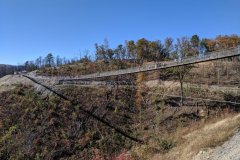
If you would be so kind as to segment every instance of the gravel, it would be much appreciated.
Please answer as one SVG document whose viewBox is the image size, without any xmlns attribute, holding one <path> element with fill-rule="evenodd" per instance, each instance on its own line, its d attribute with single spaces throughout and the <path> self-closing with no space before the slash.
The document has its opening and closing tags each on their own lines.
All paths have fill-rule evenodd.
<svg viewBox="0 0 240 160">
<path fill-rule="evenodd" d="M 240 131 L 237 132 L 237 133 L 222 145 L 217 147 L 213 149 L 209 149 L 204 151 L 200 151 L 196 156 L 196 157 L 192 159 L 197 160 L 240 160 Z"/>
</svg>

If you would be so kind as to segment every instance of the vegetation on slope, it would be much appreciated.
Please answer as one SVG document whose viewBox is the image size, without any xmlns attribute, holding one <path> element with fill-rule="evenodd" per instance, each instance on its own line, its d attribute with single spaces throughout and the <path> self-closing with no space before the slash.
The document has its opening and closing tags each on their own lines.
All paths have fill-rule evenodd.
<svg viewBox="0 0 240 160">
<path fill-rule="evenodd" d="M 48 96 L 44 98 L 40 95 L 35 93 L 31 87 L 19 86 L 18 88 L 12 91 L 1 93 L 0 106 L 1 127 L 0 128 L 0 159 L 66 159 L 92 159 L 96 157 L 100 157 L 107 159 L 119 152 L 125 148 L 128 149 L 132 146 L 132 142 L 110 129 L 104 126 L 100 123 L 93 120 L 79 111 L 78 107 L 83 107 L 85 102 L 83 100 L 83 106 L 71 106 L 69 102 L 64 101 L 54 96 Z M 109 110 L 117 110 L 117 108 L 111 108 L 110 104 L 107 106 L 103 105 L 104 101 L 105 100 L 100 98 L 99 104 L 95 104 L 87 106 L 85 107 L 95 114 L 107 117 L 106 119 L 119 126 L 124 125 L 125 130 L 130 132 L 131 117 L 126 114 L 119 114 L 118 117 L 108 117 L 108 111 Z M 79 100 L 86 98 L 84 95 L 79 96 Z M 87 92 L 79 92 L 83 94 Z M 115 104 L 114 107 L 118 107 Z"/>
<path fill-rule="evenodd" d="M 179 99 L 166 99 L 160 94 L 166 90 L 159 88 L 155 90 L 150 89 L 145 86 L 139 86 L 142 90 L 137 92 L 135 88 L 125 87 L 99 88 L 90 88 L 74 86 L 62 86 L 61 91 L 74 102 L 82 104 L 78 106 L 73 106 L 68 102 L 61 99 L 53 95 L 43 97 L 40 93 L 36 93 L 31 87 L 20 85 L 14 90 L 1 93 L 0 97 L 0 115 L 1 119 L 0 126 L 0 153 L 1 159 L 102 159 L 113 159 L 119 157 L 127 157 L 133 159 L 148 159 L 153 155 L 158 153 L 165 154 L 175 147 L 178 147 L 181 140 L 173 135 L 180 130 L 188 130 L 198 122 L 207 120 L 220 115 L 224 110 L 232 111 L 239 111 L 239 107 L 224 105 L 216 107 L 217 103 L 203 104 L 199 104 L 198 108 L 191 106 L 192 102 L 186 100 L 183 107 L 177 107 L 172 103 L 168 103 L 175 101 L 179 104 Z M 115 132 L 115 131 L 105 126 L 82 113 L 78 107 L 83 107 L 88 110 L 121 129 L 130 134 L 141 138 L 145 141 L 145 145 L 136 144 Z M 208 114 L 201 115 L 199 111 L 208 109 Z M 138 80 L 141 81 L 144 75 L 139 75 Z M 224 96 L 224 94 L 218 94 L 218 96 Z"/>
<path fill-rule="evenodd" d="M 73 106 L 67 101 L 60 99 L 54 95 L 44 96 L 37 92 L 30 86 L 19 85 L 15 90 L 0 93 L 0 159 L 118 159 L 148 159 L 155 154 L 167 155 L 180 147 L 183 135 L 199 124 L 208 121 L 214 117 L 218 117 L 225 112 L 239 112 L 239 106 L 232 104 L 187 100 L 183 101 L 177 97 L 166 97 L 167 94 L 198 96 L 202 98 L 217 98 L 224 100 L 239 102 L 239 95 L 235 94 L 213 91 L 206 89 L 182 86 L 178 87 L 171 86 L 166 87 L 148 88 L 144 82 L 150 79 L 158 79 L 172 81 L 189 82 L 205 84 L 225 84 L 219 82 L 219 76 L 224 80 L 238 81 L 239 66 L 229 60 L 228 67 L 208 64 L 204 67 L 208 69 L 203 72 L 202 66 L 193 66 L 183 73 L 181 69 L 177 68 L 170 69 L 159 72 L 141 73 L 136 76 L 115 77 L 107 80 L 122 80 L 130 81 L 137 86 L 116 86 L 91 88 L 76 86 L 64 86 L 60 88 L 63 94 L 80 105 Z M 178 39 L 175 47 L 170 39 L 167 39 L 164 45 L 157 41 L 149 41 L 145 39 L 141 39 L 136 42 L 129 40 L 125 46 L 119 46 L 114 50 L 105 45 L 96 45 L 97 60 L 93 61 L 87 57 L 76 62 L 62 63 L 60 58 L 56 64 L 53 56 L 49 54 L 44 61 L 38 59 L 37 65 L 31 62 L 25 63 L 28 70 L 40 69 L 38 74 L 73 76 L 95 72 L 124 68 L 152 61 L 161 61 L 172 58 L 179 52 L 183 55 L 189 55 L 200 54 L 199 45 L 209 51 L 237 46 L 239 36 L 232 36 L 218 37 L 213 40 L 200 40 L 196 35 L 190 39 L 186 38 Z M 146 144 L 136 144 L 113 130 L 96 121 L 89 116 L 82 113 L 79 109 L 81 107 L 111 123 L 129 134 L 143 139 Z M 222 69 L 221 75 L 216 77 L 215 73 L 219 73 L 218 69 Z M 225 138 L 232 134 L 226 134 Z M 222 142 L 224 138 L 216 142 Z M 231 131 L 235 128 L 231 127 Z"/>
</svg>

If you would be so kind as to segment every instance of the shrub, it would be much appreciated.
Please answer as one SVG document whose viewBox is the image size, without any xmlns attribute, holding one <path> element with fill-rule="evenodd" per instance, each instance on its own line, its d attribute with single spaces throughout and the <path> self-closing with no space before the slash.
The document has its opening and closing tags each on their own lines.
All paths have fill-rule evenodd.
<svg viewBox="0 0 240 160">
<path fill-rule="evenodd" d="M 161 139 L 159 143 L 160 143 L 160 147 L 165 151 L 168 151 L 173 148 L 176 144 L 176 142 L 172 139 Z"/>
</svg>

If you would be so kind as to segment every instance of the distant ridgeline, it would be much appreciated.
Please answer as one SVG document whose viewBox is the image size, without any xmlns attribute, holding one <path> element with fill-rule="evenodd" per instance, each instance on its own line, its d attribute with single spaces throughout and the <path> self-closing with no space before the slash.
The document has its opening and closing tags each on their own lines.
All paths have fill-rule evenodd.
<svg viewBox="0 0 240 160">
<path fill-rule="evenodd" d="M 0 64 L 0 78 L 4 76 L 9 74 L 13 74 L 15 71 L 19 71 L 24 70 L 25 67 L 23 66 L 18 66 L 8 65 Z"/>
</svg>

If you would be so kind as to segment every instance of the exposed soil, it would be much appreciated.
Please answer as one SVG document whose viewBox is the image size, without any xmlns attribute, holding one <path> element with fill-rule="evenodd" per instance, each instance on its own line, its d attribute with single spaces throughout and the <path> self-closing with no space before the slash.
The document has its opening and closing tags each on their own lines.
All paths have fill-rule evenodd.
<svg viewBox="0 0 240 160">
<path fill-rule="evenodd" d="M 32 81 L 29 80 L 25 78 L 20 75 L 8 75 L 6 76 L 5 76 L 1 78 L 0 79 L 0 92 L 6 91 L 14 89 L 16 85 L 22 84 L 27 85 L 33 85 Z"/>
</svg>

